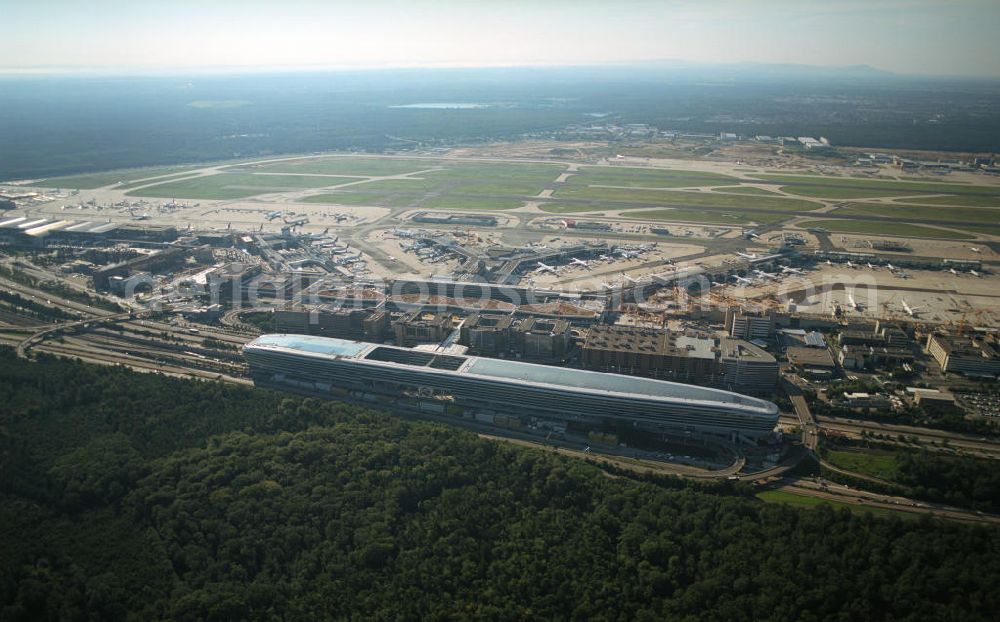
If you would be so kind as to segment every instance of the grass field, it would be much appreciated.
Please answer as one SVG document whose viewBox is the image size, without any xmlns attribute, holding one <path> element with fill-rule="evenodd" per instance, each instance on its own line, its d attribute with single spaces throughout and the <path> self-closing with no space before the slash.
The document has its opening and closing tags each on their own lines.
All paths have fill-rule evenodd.
<svg viewBox="0 0 1000 622">
<path fill-rule="evenodd" d="M 939 179 L 921 177 L 907 176 L 902 176 L 897 179 L 904 181 L 913 181 L 931 183 L 943 183 L 962 184 L 966 184 L 967 182 Z"/>
<path fill-rule="evenodd" d="M 853 203 L 837 209 L 835 213 L 839 215 L 867 215 L 892 217 L 902 221 L 913 219 L 945 220 L 952 221 L 958 226 L 967 223 L 989 225 L 994 224 L 1000 226 L 1000 209 L 995 210 L 986 208 L 934 207 L 911 205 L 889 205 L 873 203 Z"/>
<path fill-rule="evenodd" d="M 923 204 L 927 204 L 947 206 L 981 207 L 990 208 L 988 207 L 1000 208 L 1000 195 L 986 196 L 988 195 L 950 195 L 948 196 L 921 198 L 919 202 Z M 906 200 L 911 201 L 914 199 L 907 199 Z"/>
<path fill-rule="evenodd" d="M 553 194 L 556 199 L 579 199 L 639 203 L 650 207 L 671 205 L 717 207 L 741 210 L 765 209 L 792 212 L 807 212 L 822 207 L 815 202 L 778 197 L 748 195 L 742 196 L 703 192 L 582 187 L 566 187 L 558 190 Z"/>
<path fill-rule="evenodd" d="M 713 189 L 713 191 L 721 192 L 753 195 L 762 196 L 775 196 L 778 194 L 772 191 L 752 186 L 721 186 Z"/>
<path fill-rule="evenodd" d="M 129 184 L 137 180 L 174 174 L 186 171 L 196 170 L 197 166 L 171 166 L 147 168 L 127 169 L 98 173 L 51 178 L 39 181 L 33 184 L 38 187 L 50 188 L 79 189 L 83 190 L 99 188 L 123 181 Z"/>
<path fill-rule="evenodd" d="M 891 480 L 897 475 L 898 467 L 895 452 L 884 450 L 858 449 L 850 449 L 846 450 L 828 450 L 825 457 L 831 463 L 841 468 L 886 480 Z"/>
<path fill-rule="evenodd" d="M 575 186 L 598 185 L 632 187 L 665 188 L 710 186 L 739 183 L 739 179 L 731 176 L 706 172 L 618 167 L 581 167 L 577 173 L 569 177 L 566 184 Z"/>
<path fill-rule="evenodd" d="M 292 160 L 250 167 L 250 171 L 254 172 L 338 175 L 369 177 L 405 174 L 433 168 L 441 164 L 435 160 L 419 160 L 352 157 L 330 157 L 323 158 Z"/>
<path fill-rule="evenodd" d="M 627 218 L 727 225 L 745 225 L 754 222 L 761 224 L 777 222 L 785 218 L 781 215 L 775 214 L 740 210 L 731 212 L 678 208 L 650 209 L 640 209 L 635 208 L 623 211 L 621 218 Z M 581 204 L 559 203 L 547 203 L 539 207 L 542 211 L 558 214 L 569 214 L 590 213 L 598 215 L 621 209 L 607 206 L 592 206 Z"/>
<path fill-rule="evenodd" d="M 781 186 L 781 190 L 787 193 L 805 197 L 833 199 L 854 199 L 904 196 L 911 193 L 897 191 L 851 188 L 843 188 L 839 187 L 786 185 Z"/>
<path fill-rule="evenodd" d="M 116 186 L 116 189 L 121 190 L 127 190 L 141 186 L 162 183 L 186 178 L 191 176 L 192 174 L 189 170 L 189 172 L 157 177 L 153 179 L 147 179 L 139 181 L 135 181 L 125 184 Z"/>
<path fill-rule="evenodd" d="M 331 203 L 347 205 L 372 205 L 388 207 L 422 207 L 446 209 L 502 210 L 521 207 L 526 198 L 535 197 L 566 168 L 562 165 L 487 163 L 464 163 L 445 162 L 441 169 L 419 173 L 414 178 L 378 180 L 353 185 L 340 191 L 307 197 L 303 201 L 313 203 Z M 401 161 L 386 160 L 389 164 Z"/>
<path fill-rule="evenodd" d="M 915 519 L 920 515 L 914 513 L 898 511 L 882 508 L 876 508 L 859 505 L 827 500 L 778 490 L 769 490 L 757 494 L 756 497 L 764 502 L 784 504 L 802 508 L 814 508 L 824 504 L 835 509 L 845 508 L 856 514 L 870 513 L 874 516 L 883 517 L 898 516 L 902 518 Z"/>
<path fill-rule="evenodd" d="M 351 191 L 378 193 L 402 193 L 417 194 L 421 195 L 439 190 L 440 184 L 434 180 L 430 180 L 421 177 L 417 178 L 382 180 L 371 181 L 355 185 L 351 187 Z"/>
<path fill-rule="evenodd" d="M 309 203 L 332 204 L 355 206 L 404 207 L 414 207 L 418 205 L 422 195 L 366 193 L 342 191 L 318 194 L 300 199 L 300 202 Z"/>
<path fill-rule="evenodd" d="M 294 191 L 331 185 L 338 182 L 323 177 L 258 175 L 234 173 L 221 173 L 219 174 L 165 183 L 129 191 L 126 195 L 133 196 L 190 199 L 231 199 L 244 198 L 268 193 Z"/>
<path fill-rule="evenodd" d="M 956 232 L 927 226 L 915 225 L 890 221 L 872 221 L 830 219 L 826 220 L 814 220 L 803 222 L 798 225 L 803 228 L 820 227 L 836 233 L 848 233 L 882 235 L 921 238 L 968 239 L 972 236 Z"/>
<path fill-rule="evenodd" d="M 754 222 L 761 224 L 773 223 L 782 220 L 782 216 L 773 214 L 744 211 L 735 213 L 684 209 L 672 209 L 638 210 L 628 212 L 622 216 L 633 219 L 643 219 L 684 222 L 726 225 L 745 225 Z"/>
<path fill-rule="evenodd" d="M 956 227 L 969 232 L 989 235 L 1000 236 L 1000 222 L 996 226 L 955 225 Z"/>
<path fill-rule="evenodd" d="M 465 197 L 444 195 L 440 196 L 430 197 L 420 202 L 420 206 L 428 208 L 449 209 L 494 210 L 516 209 L 523 205 L 523 201 L 515 199 L 509 199 L 486 197 Z"/>
<path fill-rule="evenodd" d="M 934 182 L 886 181 L 863 179 L 790 175 L 775 175 L 761 174 L 753 177 L 785 186 L 785 190 L 800 193 L 808 192 L 812 196 L 820 196 L 832 198 L 852 198 L 836 194 L 840 191 L 855 190 L 869 192 L 866 196 L 888 196 L 925 193 L 933 194 L 983 195 L 990 196 L 1000 194 L 1000 186 L 977 185 Z M 876 191 L 880 194 L 870 194 Z"/>
</svg>

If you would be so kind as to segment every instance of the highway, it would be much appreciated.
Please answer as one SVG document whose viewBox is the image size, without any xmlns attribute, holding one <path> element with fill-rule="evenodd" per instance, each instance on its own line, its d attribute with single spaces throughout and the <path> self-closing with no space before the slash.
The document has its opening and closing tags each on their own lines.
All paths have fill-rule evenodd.
<svg viewBox="0 0 1000 622">
<path fill-rule="evenodd" d="M 16 343 L 18 355 L 26 357 L 31 349 L 101 364 L 120 364 L 142 372 L 164 373 L 171 376 L 217 380 L 247 385 L 253 384 L 245 375 L 245 367 L 238 354 L 238 348 L 250 338 L 227 327 L 198 326 L 198 333 L 187 332 L 184 326 L 145 318 L 129 312 L 113 313 L 57 297 L 5 280 L 12 289 L 55 308 L 75 311 L 86 316 L 79 320 L 30 328 L 11 327 L 0 337 L 0 341 Z M 796 421 L 804 432 L 802 446 L 793 446 L 780 464 L 756 473 L 743 473 L 746 462 L 741 458 L 724 468 L 712 470 L 658 460 L 649 452 L 615 446 L 601 446 L 591 449 L 586 441 L 541 439 L 537 435 L 508 430 L 501 433 L 494 427 L 449 417 L 408 413 L 403 414 L 464 427 L 486 437 L 552 450 L 570 456 L 595 460 L 633 471 L 668 474 L 697 479 L 714 479 L 739 477 L 745 481 L 766 481 L 784 477 L 807 455 L 816 455 L 821 428 L 860 436 L 862 430 L 894 436 L 901 434 L 937 442 L 939 447 L 947 440 L 952 447 L 986 452 L 993 456 L 1000 455 L 1000 445 L 970 435 L 851 419 L 813 416 L 801 390 L 794 382 L 782 376 L 781 384 L 795 409 Z M 778 485 L 778 489 L 840 502 L 921 513 L 958 520 L 977 522 L 1000 522 L 1000 518 L 966 510 L 851 489 L 846 486 L 795 479 Z M 846 476 L 890 487 L 892 483 L 821 462 L 827 469 Z M 205 347 L 206 338 L 224 344 L 221 350 Z M 57 334 L 63 336 L 58 342 L 47 339 Z M 115 330 L 106 329 L 107 322 L 118 326 Z"/>
<path fill-rule="evenodd" d="M 933 503 L 918 501 L 902 497 L 874 493 L 849 487 L 845 485 L 823 480 L 818 481 L 807 478 L 799 478 L 775 483 L 767 488 L 838 502 L 896 511 L 924 514 L 966 522 L 991 524 L 995 525 L 1000 524 L 1000 516 Z"/>
</svg>

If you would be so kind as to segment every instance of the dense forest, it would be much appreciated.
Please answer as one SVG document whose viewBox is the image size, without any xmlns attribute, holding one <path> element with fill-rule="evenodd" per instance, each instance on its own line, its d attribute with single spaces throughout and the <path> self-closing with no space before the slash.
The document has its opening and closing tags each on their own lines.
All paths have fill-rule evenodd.
<svg viewBox="0 0 1000 622">
<path fill-rule="evenodd" d="M 738 620 L 993 620 L 1000 608 L 1000 530 L 928 520 L 881 519 L 826 507 L 804 510 L 762 503 L 739 488 L 703 488 L 676 480 L 642 482 L 548 453 L 485 441 L 473 434 L 344 405 L 231 385 L 177 379 L 42 357 L 29 365 L 7 350 L 0 351 L 0 605 L 0 620 L 85 619 L 446 619 L 475 617 L 495 619 Z"/>
<path fill-rule="evenodd" d="M 829 450 L 846 450 L 861 463 L 857 465 L 844 463 L 837 466 L 875 476 L 894 484 L 892 488 L 826 471 L 825 476 L 837 481 L 843 481 L 857 487 L 992 513 L 1000 513 L 1000 471 L 995 470 L 995 461 L 985 458 L 931 450 L 927 446 L 907 447 L 869 440 L 858 442 L 846 438 L 823 435 L 821 452 L 828 461 L 831 457 Z M 877 472 L 869 472 L 873 467 Z"/>
<path fill-rule="evenodd" d="M 309 73 L 137 77 L 0 76 L 0 137 L 0 181 L 162 164 L 187 163 L 331 150 L 380 151 L 546 135 L 572 124 L 611 123 L 648 123 L 665 130 L 714 134 L 725 131 L 751 136 L 826 136 L 837 146 L 958 151 L 994 151 L 1000 142 L 1000 127 L 995 114 L 1000 97 L 1000 86 L 994 81 L 905 77 L 870 73 L 830 75 L 815 67 L 804 73 L 779 73 L 742 66 L 688 69 L 640 65 L 592 67 L 424 69 Z M 423 102 L 475 103 L 485 106 L 466 109 L 428 109 L 404 107 Z"/>
</svg>

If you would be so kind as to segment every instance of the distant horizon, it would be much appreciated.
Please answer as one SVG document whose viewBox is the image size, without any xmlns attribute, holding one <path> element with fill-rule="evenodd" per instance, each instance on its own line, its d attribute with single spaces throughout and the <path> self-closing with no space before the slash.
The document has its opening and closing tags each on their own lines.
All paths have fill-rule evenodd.
<svg viewBox="0 0 1000 622">
<path fill-rule="evenodd" d="M 551 62 L 488 63 L 474 64 L 450 63 L 364 65 L 313 63 L 290 65 L 273 64 L 144 66 L 140 67 L 125 65 L 70 65 L 0 66 L 0 76 L 7 77 L 25 76 L 80 77 L 161 77 L 176 76 L 333 73 L 426 70 L 559 69 L 601 69 L 620 68 L 668 71 L 673 70 L 681 71 L 701 68 L 719 70 L 728 68 L 783 69 L 798 72 L 800 76 L 837 72 L 847 75 L 851 72 L 871 74 L 865 77 L 875 77 L 974 80 L 1000 81 L 1000 74 L 945 74 L 925 72 L 900 72 L 869 64 L 815 64 L 788 62 L 734 61 L 698 61 L 673 58 L 639 60 L 615 60 L 559 63 Z"/>
<path fill-rule="evenodd" d="M 1000 76 L 1000 46 L 995 31 L 1000 19 L 1000 4 L 992 0 L 839 0 L 835 3 L 822 0 L 624 0 L 614 3 L 597 0 L 496 0 L 492 2 L 462 2 L 458 0 L 423 0 L 417 4 L 398 0 L 285 0 L 282 4 L 267 0 L 174 0 L 169 3 L 139 3 L 122 0 L 54 0 L 42 3 L 22 3 L 4 2 L 5 37 L 0 38 L 0 66 L 5 74 L 23 74 L 99 72 L 125 74 L 326 70 L 362 70 L 424 68 L 548 67 L 651 63 L 671 59 L 688 63 L 732 64 L 742 62 L 833 67 L 869 66 L 898 75 L 983 78 Z"/>
</svg>

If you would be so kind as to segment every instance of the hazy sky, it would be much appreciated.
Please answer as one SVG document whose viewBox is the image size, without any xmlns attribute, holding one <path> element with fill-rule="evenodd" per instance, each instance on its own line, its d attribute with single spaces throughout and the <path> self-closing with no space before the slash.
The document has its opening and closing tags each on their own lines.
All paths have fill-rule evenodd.
<svg viewBox="0 0 1000 622">
<path fill-rule="evenodd" d="M 824 65 L 866 64 L 896 72 L 1000 76 L 1000 0 L 770 0 L 634 1 L 552 0 L 546 1 L 358 0 L 351 2 L 336 0 L 0 0 L 0 68 L 25 71 L 40 67 L 112 67 L 136 71 L 227 66 L 276 66 L 369 67 L 558 64 L 661 59 L 720 62 L 788 62 Z"/>
</svg>

